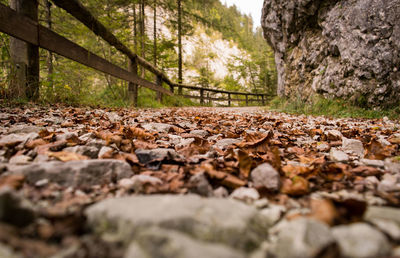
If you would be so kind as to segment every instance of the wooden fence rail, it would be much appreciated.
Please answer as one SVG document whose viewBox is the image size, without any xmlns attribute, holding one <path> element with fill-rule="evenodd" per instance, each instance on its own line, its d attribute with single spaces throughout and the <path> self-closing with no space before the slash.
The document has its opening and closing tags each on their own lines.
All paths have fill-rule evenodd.
<svg viewBox="0 0 400 258">
<path fill-rule="evenodd" d="M 87 66 L 115 77 L 129 82 L 129 94 L 135 106 L 137 105 L 138 85 L 157 91 L 157 100 L 162 101 L 162 94 L 173 96 L 175 87 L 187 89 L 189 91 L 199 91 L 199 96 L 193 95 L 181 95 L 187 98 L 200 99 L 200 103 L 204 105 L 204 100 L 227 101 L 230 107 L 232 101 L 245 101 L 247 106 L 251 102 L 257 102 L 265 106 L 266 98 L 271 95 L 228 91 L 221 90 L 188 85 L 175 84 L 170 80 L 166 74 L 150 63 L 141 57 L 134 53 L 120 41 L 102 24 L 77 0 L 52 0 L 54 4 L 63 9 L 81 22 L 88 28 L 122 53 L 129 58 L 130 62 L 128 70 L 122 68 L 104 59 L 67 39 L 39 24 L 37 18 L 33 19 L 21 14 L 0 3 L 0 31 L 25 42 L 45 49 Z M 146 80 L 138 76 L 138 66 L 141 66 L 155 75 L 157 81 L 151 82 Z M 206 92 L 218 93 L 228 96 L 225 98 L 208 97 L 203 94 Z M 169 86 L 169 91 L 161 86 L 165 83 Z M 232 96 L 245 96 L 245 99 L 239 98 L 232 98 Z M 21 5 L 27 0 L 19 0 Z M 255 97 L 258 99 L 249 99 L 249 97 Z M 36 0 L 29 0 L 34 2 L 37 4 Z"/>
</svg>

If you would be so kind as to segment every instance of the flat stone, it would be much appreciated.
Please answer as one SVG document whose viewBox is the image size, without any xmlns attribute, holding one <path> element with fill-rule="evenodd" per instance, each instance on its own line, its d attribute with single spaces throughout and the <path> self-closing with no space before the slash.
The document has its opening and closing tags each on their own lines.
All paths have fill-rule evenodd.
<svg viewBox="0 0 400 258">
<path fill-rule="evenodd" d="M 236 248 L 249 251 L 254 250 L 262 241 L 266 237 L 268 226 L 264 219 L 255 208 L 231 199 L 209 198 L 202 198 L 197 195 L 188 195 L 184 196 L 174 195 L 152 195 L 150 196 L 134 196 L 122 198 L 105 200 L 97 203 L 88 208 L 85 212 L 87 216 L 89 225 L 96 231 L 100 233 L 115 232 L 123 240 L 135 238 L 135 234 L 152 226 L 156 226 L 165 229 L 173 229 L 190 235 L 198 240 L 211 241 L 217 243 L 223 243 Z"/>
<path fill-rule="evenodd" d="M 338 244 L 342 256 L 347 257 L 362 258 L 377 257 L 381 257 L 388 256 L 391 251 L 391 247 L 389 242 L 386 236 L 381 232 L 375 229 L 371 226 L 365 223 L 355 223 L 350 225 L 337 226 L 332 228 L 332 232 Z"/>
<path fill-rule="evenodd" d="M 270 207 L 262 209 L 260 212 L 262 215 L 266 217 L 271 226 L 276 224 L 281 218 L 286 209 L 284 206 L 278 205 L 271 205 Z"/>
<path fill-rule="evenodd" d="M 63 149 L 63 151 L 68 152 L 70 152 L 82 155 L 95 159 L 99 156 L 98 155 L 100 149 L 95 146 L 85 146 L 79 145 L 81 146 L 68 147 Z"/>
<path fill-rule="evenodd" d="M 329 156 L 332 161 L 339 162 L 345 162 L 349 161 L 349 157 L 345 152 L 338 150 L 334 148 L 332 148 L 329 154 L 331 156 Z"/>
<path fill-rule="evenodd" d="M 252 203 L 260 198 L 260 195 L 257 190 L 253 188 L 241 187 L 236 189 L 231 193 L 230 198 L 231 198 L 242 201 L 248 203 Z"/>
<path fill-rule="evenodd" d="M 54 161 L 52 162 L 37 163 L 24 166 L 17 166 L 9 167 L 9 171 L 16 174 L 22 174 L 26 176 L 26 182 L 30 184 L 35 185 L 37 181 L 47 178 L 50 182 L 57 183 L 63 186 L 70 186 L 75 187 L 107 184 L 123 178 L 131 177 L 133 173 L 130 166 L 127 162 L 116 160 L 83 160 L 81 161 L 59 162 Z"/>
<path fill-rule="evenodd" d="M 133 188 L 134 183 L 132 179 L 130 178 L 124 178 L 118 181 L 118 187 L 122 188 L 126 190 L 129 190 Z"/>
<path fill-rule="evenodd" d="M 379 219 L 375 218 L 376 219 L 372 219 L 368 220 L 368 221 L 381 231 L 385 233 L 387 235 L 393 240 L 397 241 L 400 240 L 400 227 L 396 222 L 388 220 L 383 219 Z"/>
<path fill-rule="evenodd" d="M 106 114 L 108 118 L 111 121 L 109 122 L 115 123 L 119 122 L 123 119 L 115 112 L 107 112 Z"/>
<path fill-rule="evenodd" d="M 33 159 L 29 156 L 23 155 L 17 155 L 10 158 L 9 163 L 12 164 L 27 164 L 31 162 L 32 160 Z"/>
<path fill-rule="evenodd" d="M 5 146 L 13 146 L 17 145 L 21 143 L 25 144 L 28 140 L 32 140 L 37 138 L 40 136 L 36 133 L 28 133 L 26 134 L 12 134 L 6 135 L 0 138 L 0 147 Z"/>
<path fill-rule="evenodd" d="M 135 192 L 142 192 L 146 185 L 150 185 L 154 186 L 162 184 L 162 181 L 158 178 L 152 176 L 144 175 L 136 175 L 131 178 L 133 185 L 132 183 L 132 188 L 133 188 Z"/>
<path fill-rule="evenodd" d="M 317 150 L 322 152 L 326 152 L 330 150 L 330 148 L 331 148 L 329 144 L 325 143 L 324 143 L 317 145 Z"/>
<path fill-rule="evenodd" d="M 100 158 L 100 159 L 106 154 L 113 151 L 114 149 L 110 147 L 106 146 L 105 146 L 101 147 L 101 148 L 98 153 L 98 158 Z"/>
<path fill-rule="evenodd" d="M 360 157 L 364 157 L 364 148 L 362 142 L 358 140 L 352 139 L 350 139 L 343 137 L 342 144 L 342 148 L 344 151 L 348 151 L 353 153 Z"/>
<path fill-rule="evenodd" d="M 364 220 L 368 221 L 371 220 L 376 219 L 380 219 L 397 222 L 396 223 L 400 226 L 400 209 L 398 208 L 389 207 L 381 206 L 368 206 L 368 207 L 364 215 Z"/>
<path fill-rule="evenodd" d="M 14 191 L 7 187 L 0 188 L 0 221 L 17 226 L 18 227 L 23 227 L 28 225 L 34 221 L 35 217 L 35 212 L 33 207 L 30 202 L 19 195 Z"/>
<path fill-rule="evenodd" d="M 40 127 L 27 125 L 17 125 L 12 127 L 8 130 L 9 135 L 10 134 L 25 134 L 34 133 L 38 133 L 44 129 L 44 127 Z"/>
<path fill-rule="evenodd" d="M 228 147 L 241 142 L 241 140 L 235 139 L 228 138 L 219 140 L 215 143 L 215 147 L 216 147 L 223 150 L 228 148 Z"/>
<path fill-rule="evenodd" d="M 375 160 L 365 159 L 361 159 L 360 162 L 362 162 L 364 165 L 369 166 L 380 168 L 383 168 L 385 165 L 384 161 L 380 160 Z"/>
<path fill-rule="evenodd" d="M 334 244 L 335 241 L 327 225 L 321 222 L 311 219 L 301 218 L 282 224 L 280 228 L 279 228 L 277 237 L 271 245 L 270 251 L 274 256 L 272 257 L 283 258 L 295 258 L 316 257 L 324 249 Z"/>
<path fill-rule="evenodd" d="M 264 188 L 270 191 L 277 191 L 279 190 L 281 185 L 280 176 L 279 172 L 269 164 L 267 163 L 263 163 L 256 168 L 251 171 L 251 179 L 254 184 L 255 189 L 256 188 Z"/>
<path fill-rule="evenodd" d="M 337 130 L 329 130 L 324 133 L 328 139 L 328 140 L 332 141 L 336 141 L 341 140 L 343 136 L 341 132 Z"/>
<path fill-rule="evenodd" d="M 394 174 L 400 174 L 400 161 L 396 161 L 389 158 L 384 161 L 385 163 L 385 170 L 386 170 Z"/>
<path fill-rule="evenodd" d="M 204 257 L 233 258 L 241 258 L 245 256 L 242 252 L 221 244 L 210 243 L 196 240 L 185 234 L 172 230 L 167 230 L 154 227 L 142 232 L 140 232 L 133 243 L 132 242 L 123 258 L 156 258 L 160 257 L 167 258 L 195 258 Z"/>
<path fill-rule="evenodd" d="M 388 192 L 393 192 L 400 191 L 400 185 L 398 182 L 398 178 L 396 175 L 392 175 L 392 174 L 387 173 L 383 175 L 382 179 L 379 183 L 378 185 L 378 189 L 379 191 Z"/>
<path fill-rule="evenodd" d="M 208 181 L 204 173 L 199 173 L 192 176 L 189 181 L 190 189 L 191 192 L 194 193 L 198 194 L 202 196 L 208 197 L 213 196 L 213 189 L 209 182 Z"/>
<path fill-rule="evenodd" d="M 208 131 L 204 130 L 193 130 L 189 132 L 191 133 L 190 134 L 202 137 L 204 138 L 208 136 L 209 135 Z"/>
<path fill-rule="evenodd" d="M 168 124 L 160 123 L 149 123 L 147 124 L 142 124 L 141 126 L 146 130 L 151 132 L 166 133 L 170 132 L 170 131 L 173 126 Z"/>
<path fill-rule="evenodd" d="M 140 162 L 140 163 L 153 167 L 158 168 L 161 164 L 161 162 L 166 161 L 177 161 L 182 159 L 180 155 L 173 149 L 167 149 L 159 148 L 157 149 L 148 150 L 142 149 L 136 149 L 135 153 Z M 152 163 L 156 163 L 157 164 L 152 164 Z"/>
</svg>

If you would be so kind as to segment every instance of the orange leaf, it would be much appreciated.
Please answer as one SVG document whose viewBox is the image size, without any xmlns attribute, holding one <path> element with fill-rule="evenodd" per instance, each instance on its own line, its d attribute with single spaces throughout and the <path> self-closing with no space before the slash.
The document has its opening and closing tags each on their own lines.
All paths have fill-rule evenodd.
<svg viewBox="0 0 400 258">
<path fill-rule="evenodd" d="M 311 208 L 311 212 L 310 217 L 318 220 L 327 224 L 331 226 L 334 225 L 335 219 L 336 219 L 338 214 L 337 213 L 336 209 L 332 201 L 330 200 L 322 199 L 324 200 L 312 199 L 310 204 Z"/>
<path fill-rule="evenodd" d="M 245 178 L 247 179 L 248 178 L 252 167 L 253 161 L 251 157 L 245 152 L 241 150 L 239 150 L 238 154 L 238 158 L 240 174 Z"/>
</svg>

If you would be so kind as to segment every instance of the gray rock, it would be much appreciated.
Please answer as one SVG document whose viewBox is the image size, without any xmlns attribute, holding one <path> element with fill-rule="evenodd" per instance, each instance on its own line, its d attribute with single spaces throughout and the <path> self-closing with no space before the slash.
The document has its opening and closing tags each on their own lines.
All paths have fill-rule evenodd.
<svg viewBox="0 0 400 258">
<path fill-rule="evenodd" d="M 329 130 L 325 132 L 324 133 L 328 139 L 333 141 L 337 140 L 341 140 L 343 137 L 342 133 L 340 131 L 336 130 Z"/>
<path fill-rule="evenodd" d="M 5 258 L 21 258 L 22 256 L 16 253 L 9 247 L 1 243 L 0 244 L 0 257 Z"/>
<path fill-rule="evenodd" d="M 260 212 L 262 215 L 266 217 L 271 226 L 275 224 L 279 221 L 286 210 L 287 209 L 283 206 L 279 205 L 271 205 L 270 207 L 262 209 Z"/>
<path fill-rule="evenodd" d="M 156 258 L 160 257 L 169 258 L 198 258 L 202 257 L 241 258 L 245 256 L 244 253 L 221 244 L 209 243 L 196 240 L 190 237 L 189 236 L 173 230 L 167 230 L 154 227 L 139 233 L 135 240 L 129 247 L 127 252 L 123 258 Z"/>
<path fill-rule="evenodd" d="M 0 146 L 7 146 L 11 145 L 13 146 L 17 145 L 21 143 L 23 144 L 27 142 L 28 140 L 32 140 L 37 138 L 40 136 L 36 133 L 28 133 L 26 134 L 11 134 L 4 136 L 0 138 Z"/>
<path fill-rule="evenodd" d="M 56 141 L 60 141 L 67 140 L 75 138 L 78 138 L 78 134 L 75 132 L 65 132 L 67 133 L 60 134 L 56 136 Z"/>
<path fill-rule="evenodd" d="M 265 188 L 270 191 L 278 191 L 280 188 L 281 183 L 280 179 L 280 175 L 279 172 L 274 169 L 271 165 L 267 163 L 263 163 L 256 168 L 251 171 L 251 179 L 254 184 L 255 189 L 256 188 Z"/>
<path fill-rule="evenodd" d="M 20 227 L 26 226 L 30 224 L 34 221 L 35 217 L 35 211 L 31 203 L 27 200 L 23 198 L 11 189 L 7 187 L 0 188 L 0 221 Z"/>
<path fill-rule="evenodd" d="M 300 1 L 292 0 L 266 0 L 263 7 L 262 22 L 265 37 L 275 53 L 275 60 L 278 78 L 278 95 L 283 96 L 299 97 L 306 100 L 316 93 L 329 97 L 347 98 L 358 104 L 382 106 L 393 106 L 397 104 L 400 97 L 399 71 L 400 35 L 400 0 L 389 1 L 375 0 L 336 1 L 304 0 Z"/>
<path fill-rule="evenodd" d="M 239 249 L 250 251 L 256 248 L 266 236 L 268 227 L 263 218 L 255 208 L 234 200 L 229 199 L 209 198 L 204 199 L 196 195 L 179 196 L 169 195 L 154 195 L 150 196 L 137 196 L 115 199 L 111 199 L 99 202 L 88 208 L 85 212 L 87 216 L 89 224 L 94 230 L 100 233 L 117 232 L 121 239 L 130 239 L 135 238 L 135 234 L 152 226 L 176 230 L 190 235 L 195 238 L 200 240 L 224 243 Z"/>
<path fill-rule="evenodd" d="M 345 162 L 349 161 L 349 156 L 344 152 L 334 148 L 332 148 L 330 152 L 329 156 L 332 161 L 341 162 Z"/>
<path fill-rule="evenodd" d="M 370 166 L 379 168 L 383 168 L 385 165 L 384 161 L 380 160 L 375 160 L 365 159 L 361 159 L 360 162 L 367 166 Z"/>
<path fill-rule="evenodd" d="M 317 147 L 317 150 L 322 152 L 326 152 L 330 150 L 331 147 L 329 147 L 331 146 L 325 143 L 321 143 L 323 144 L 319 144 Z"/>
<path fill-rule="evenodd" d="M 332 232 L 338 244 L 342 256 L 347 257 L 361 258 L 374 257 L 381 257 L 389 255 L 391 251 L 391 247 L 389 242 L 386 236 L 382 233 L 371 226 L 367 224 L 363 223 L 355 223 L 353 224 L 333 227 Z"/>
<path fill-rule="evenodd" d="M 193 130 L 189 133 L 200 137 L 206 138 L 204 137 L 207 137 L 209 135 L 208 131 L 204 130 Z"/>
<path fill-rule="evenodd" d="M 109 122 L 115 123 L 119 122 L 123 119 L 115 112 L 107 112 L 106 114 L 108 118 L 111 121 Z"/>
<path fill-rule="evenodd" d="M 215 147 L 216 147 L 223 150 L 228 148 L 228 147 L 241 142 L 241 140 L 235 139 L 228 138 L 219 140 L 215 143 Z"/>
<path fill-rule="evenodd" d="M 257 190 L 253 188 L 241 187 L 236 189 L 231 193 L 230 198 L 231 198 L 242 201 L 248 203 L 252 203 L 260 198 L 260 196 Z"/>
<path fill-rule="evenodd" d="M 140 162 L 141 163 L 153 167 L 152 163 L 156 163 L 154 167 L 158 168 L 162 161 L 179 161 L 183 158 L 173 149 L 166 149 L 160 148 L 158 149 L 147 150 L 143 149 L 136 149 L 135 153 Z"/>
<path fill-rule="evenodd" d="M 364 215 L 364 220 L 368 221 L 372 220 L 377 219 L 392 221 L 400 225 L 400 209 L 398 208 L 389 207 L 373 206 L 368 206 L 367 210 Z"/>
<path fill-rule="evenodd" d="M 99 149 L 98 147 L 94 146 L 85 146 L 79 145 L 77 146 L 64 148 L 63 151 L 70 152 L 82 155 L 95 159 L 98 157 Z"/>
<path fill-rule="evenodd" d="M 388 220 L 382 219 L 371 219 L 367 221 L 369 222 L 381 231 L 387 235 L 393 240 L 398 241 L 400 240 L 400 227 L 396 222 Z"/>
<path fill-rule="evenodd" d="M 102 146 L 98 153 L 98 158 L 100 158 L 101 159 L 105 154 L 110 152 L 114 150 L 113 148 L 107 146 L 103 146 L 103 148 Z"/>
<path fill-rule="evenodd" d="M 124 178 L 118 181 L 118 185 L 121 189 L 122 188 L 126 190 L 129 190 L 133 188 L 134 182 L 131 178 Z"/>
<path fill-rule="evenodd" d="M 11 127 L 8 131 L 9 134 L 24 134 L 35 133 L 39 133 L 42 129 L 43 131 L 44 127 L 40 127 L 27 125 L 18 125 Z"/>
<path fill-rule="evenodd" d="M 144 175 L 136 175 L 131 178 L 132 182 L 132 188 L 133 188 L 135 192 L 142 192 L 145 186 L 148 185 L 156 186 L 162 184 L 162 181 L 158 178 L 152 176 Z"/>
<path fill-rule="evenodd" d="M 227 189 L 221 186 L 219 187 L 213 191 L 213 196 L 217 198 L 225 198 L 229 196 L 229 193 Z"/>
<path fill-rule="evenodd" d="M 168 136 L 170 140 L 169 142 L 175 146 L 175 147 L 179 149 L 187 146 L 191 144 L 196 139 L 192 138 L 184 138 L 180 136 L 170 134 Z"/>
<path fill-rule="evenodd" d="M 142 124 L 142 126 L 145 130 L 153 132 L 164 133 L 169 133 L 172 127 L 172 125 L 160 123 L 150 123 L 146 124 Z"/>
<path fill-rule="evenodd" d="M 32 162 L 32 158 L 28 156 L 24 155 L 17 155 L 10 158 L 9 163 L 12 164 L 26 164 L 30 162 L 31 160 Z"/>
<path fill-rule="evenodd" d="M 342 148 L 344 151 L 348 151 L 353 153 L 360 157 L 363 157 L 364 155 L 364 148 L 362 142 L 358 140 L 352 139 L 348 139 L 344 137 L 343 136 L 342 144 Z"/>
<path fill-rule="evenodd" d="M 386 173 L 382 178 L 378 185 L 378 190 L 380 191 L 387 192 L 391 192 L 400 191 L 400 185 L 398 182 L 398 177 L 394 175 Z"/>
<path fill-rule="evenodd" d="M 192 176 L 189 181 L 189 185 L 191 185 L 190 190 L 192 192 L 198 194 L 202 196 L 208 197 L 213 196 L 213 189 L 209 182 L 208 181 L 204 173 L 199 173 Z"/>
<path fill-rule="evenodd" d="M 385 163 L 385 170 L 386 170 L 394 174 L 400 174 L 400 163 L 399 161 L 395 161 L 389 158 L 384 161 Z"/>
<path fill-rule="evenodd" d="M 23 166 L 15 166 L 9 169 L 10 172 L 17 174 L 21 174 L 25 175 L 27 183 L 34 185 L 38 181 L 46 178 L 53 183 L 57 183 L 63 186 L 70 186 L 75 187 L 97 185 L 107 184 L 123 178 L 131 177 L 133 173 L 128 163 L 126 162 L 115 160 L 81 160 L 83 161 L 57 162 L 51 162 L 39 163 Z"/>
<path fill-rule="evenodd" d="M 335 241 L 327 225 L 312 219 L 301 218 L 283 224 L 280 226 L 276 240 L 271 244 L 270 251 L 276 258 L 297 258 L 316 257 L 323 250 L 334 244 Z"/>
</svg>

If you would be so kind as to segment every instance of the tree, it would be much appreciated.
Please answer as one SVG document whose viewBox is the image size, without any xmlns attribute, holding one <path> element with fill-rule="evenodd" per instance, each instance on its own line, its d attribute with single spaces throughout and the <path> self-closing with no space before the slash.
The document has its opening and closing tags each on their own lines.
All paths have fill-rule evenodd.
<svg viewBox="0 0 400 258">
<path fill-rule="evenodd" d="M 183 83 L 183 70 L 182 43 L 182 9 L 181 0 L 177 0 L 178 18 L 178 83 L 181 84 Z M 182 87 L 179 87 L 179 91 L 178 94 L 182 95 Z"/>
</svg>

